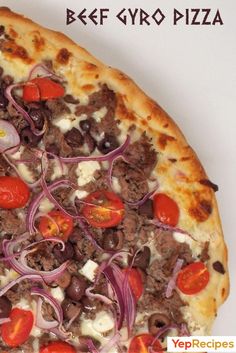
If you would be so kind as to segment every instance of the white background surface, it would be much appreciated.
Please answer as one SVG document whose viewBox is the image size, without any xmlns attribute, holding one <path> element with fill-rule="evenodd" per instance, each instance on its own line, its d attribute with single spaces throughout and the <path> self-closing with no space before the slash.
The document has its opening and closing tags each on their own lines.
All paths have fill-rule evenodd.
<svg viewBox="0 0 236 353">
<path fill-rule="evenodd" d="M 214 335 L 236 335 L 236 203 L 236 0 L 112 0 L 12 0 L 0 1 L 0 6 L 8 6 L 14 10 L 22 13 L 43 25 L 63 32 L 108 64 L 119 68 L 129 75 L 174 118 L 197 153 L 211 180 L 219 185 L 220 190 L 217 194 L 225 236 L 229 250 L 229 262 L 231 281 L 231 295 L 220 311 L 213 330 Z M 224 26 L 187 26 L 183 25 L 173 26 L 172 13 L 174 8 L 180 10 L 191 8 L 212 8 L 211 20 L 217 8 L 219 8 L 224 22 Z M 158 7 L 168 16 L 161 26 L 125 26 L 115 18 L 115 13 L 123 8 L 142 8 L 147 12 L 154 10 Z M 67 7 L 79 13 L 84 8 L 92 10 L 96 7 L 110 9 L 110 15 L 104 26 L 96 26 L 92 24 L 84 26 L 78 21 L 67 27 L 65 21 L 65 12 Z"/>
</svg>

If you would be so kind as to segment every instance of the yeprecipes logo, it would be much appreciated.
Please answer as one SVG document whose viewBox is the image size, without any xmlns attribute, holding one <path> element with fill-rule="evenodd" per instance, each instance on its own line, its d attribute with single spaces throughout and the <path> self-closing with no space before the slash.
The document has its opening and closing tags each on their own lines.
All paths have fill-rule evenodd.
<svg viewBox="0 0 236 353">
<path fill-rule="evenodd" d="M 190 352 L 201 352 L 205 351 L 209 352 L 216 352 L 220 353 L 227 352 L 236 353 L 236 336 L 222 336 L 218 337 L 210 336 L 193 336 L 191 337 L 168 337 L 167 342 L 167 351 L 172 353 L 176 352 L 180 353 L 185 352 L 185 353 Z"/>
</svg>

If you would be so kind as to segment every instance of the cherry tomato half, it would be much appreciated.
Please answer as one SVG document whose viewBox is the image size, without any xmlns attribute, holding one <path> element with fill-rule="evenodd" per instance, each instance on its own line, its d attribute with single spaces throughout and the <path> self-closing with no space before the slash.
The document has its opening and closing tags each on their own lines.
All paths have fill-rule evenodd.
<svg viewBox="0 0 236 353">
<path fill-rule="evenodd" d="M 143 283 L 142 276 L 139 270 L 134 268 L 130 268 L 122 270 L 127 273 L 128 271 L 128 278 L 129 284 L 134 295 L 137 301 L 139 300 L 143 293 Z"/>
<path fill-rule="evenodd" d="M 64 89 L 61 84 L 58 83 L 48 78 L 44 77 L 41 77 L 30 80 L 24 87 L 23 92 L 23 99 L 26 101 L 30 102 L 35 101 L 46 100 L 61 97 L 63 96 L 65 92 Z"/>
<path fill-rule="evenodd" d="M 159 340 L 154 340 L 156 339 L 153 336 L 149 334 L 141 334 L 139 335 L 134 337 L 131 341 L 128 351 L 128 353 L 147 353 L 151 352 L 156 353 L 163 353 L 163 349 Z M 150 347 L 152 347 L 152 350 L 150 350 Z"/>
<path fill-rule="evenodd" d="M 179 218 L 179 209 L 177 204 L 175 201 L 165 194 L 161 193 L 154 195 L 153 202 L 154 200 L 154 214 L 157 219 L 163 223 L 168 225 L 175 226 L 177 225 Z"/>
<path fill-rule="evenodd" d="M 109 228 L 118 225 L 121 221 L 123 217 L 124 213 L 124 205 L 119 197 L 115 193 L 106 191 L 107 190 L 103 190 L 94 192 L 87 196 L 84 200 L 87 203 L 94 204 L 90 205 L 85 204 L 82 209 L 82 212 L 85 218 L 87 219 L 88 223 L 94 227 L 101 228 Z"/>
<path fill-rule="evenodd" d="M 39 230 L 42 235 L 46 238 L 51 237 L 58 236 L 62 238 L 62 240 L 66 241 L 71 233 L 72 233 L 73 227 L 73 219 L 67 215 L 60 211 L 52 211 L 48 213 L 49 217 L 45 216 L 41 217 L 39 223 Z M 58 231 L 59 229 L 59 233 L 58 235 Z"/>
<path fill-rule="evenodd" d="M 24 207 L 28 201 L 30 196 L 30 192 L 28 187 L 24 182 L 24 181 L 17 177 L 7 176 L 1 176 L 0 179 L 0 208 L 9 209 L 14 209 Z"/>
<path fill-rule="evenodd" d="M 182 292 L 185 294 L 190 295 L 195 294 L 199 292 L 205 288 L 209 282 L 210 276 L 209 272 L 206 266 L 201 262 L 195 262 L 183 268 L 179 273 L 177 279 L 177 286 L 180 290 Z"/>
<path fill-rule="evenodd" d="M 76 353 L 76 351 L 72 346 L 65 342 L 57 341 L 56 341 L 48 344 L 48 345 L 41 348 L 40 353 Z"/>
<path fill-rule="evenodd" d="M 33 326 L 34 321 L 34 317 L 31 311 L 29 311 L 17 308 L 13 308 L 11 312 L 9 317 L 11 321 L 6 323 L 2 324 L 1 329 L 1 335 L 3 340 L 8 346 L 12 347 L 16 347 L 22 344 L 28 339 Z"/>
</svg>

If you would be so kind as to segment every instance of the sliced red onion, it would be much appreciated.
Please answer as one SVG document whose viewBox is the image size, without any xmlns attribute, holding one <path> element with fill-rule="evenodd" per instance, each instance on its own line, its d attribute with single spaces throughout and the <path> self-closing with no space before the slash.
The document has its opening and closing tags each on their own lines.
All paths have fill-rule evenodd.
<svg viewBox="0 0 236 353">
<path fill-rule="evenodd" d="M 48 324 L 50 327 L 51 325 L 50 329 L 53 328 L 58 327 L 56 326 L 62 325 L 63 319 L 63 311 L 61 306 L 55 298 L 51 295 L 45 291 L 43 289 L 34 287 L 34 288 L 31 289 L 31 295 L 38 296 L 44 299 L 54 310 L 57 317 L 57 321 L 49 321 Z M 42 324 L 44 323 L 41 321 L 37 322 L 36 320 L 36 325 L 40 328 L 47 329 L 49 328 L 41 327 L 38 325 Z M 39 315 L 38 319 L 42 318 L 42 313 L 41 316 Z"/>
<path fill-rule="evenodd" d="M 130 137 L 128 134 L 127 137 L 124 143 L 120 146 L 114 150 L 110 152 L 105 155 L 97 156 L 88 156 L 68 157 L 60 157 L 61 161 L 64 163 L 78 163 L 84 161 L 101 161 L 99 162 L 106 161 L 111 161 L 119 155 L 123 155 L 122 154 L 130 144 Z"/>
<path fill-rule="evenodd" d="M 99 353 L 109 353 L 110 349 L 118 344 L 120 340 L 120 333 L 116 333 L 100 350 Z"/>
<path fill-rule="evenodd" d="M 35 274 L 25 274 L 10 282 L 6 285 L 4 287 L 0 288 L 0 297 L 4 295 L 7 291 L 17 284 L 24 280 L 28 280 L 36 282 L 43 282 L 43 279 L 41 275 Z"/>
<path fill-rule="evenodd" d="M 129 284 L 126 274 L 122 272 L 118 266 L 114 264 L 111 264 L 108 266 L 102 271 L 108 280 L 112 288 L 117 300 L 119 311 L 119 316 L 117 324 L 117 329 L 120 330 L 122 326 L 125 319 L 127 324 L 129 335 L 131 332 L 134 324 L 136 313 L 136 302 Z"/>
<path fill-rule="evenodd" d="M 23 256 L 21 258 L 22 263 L 15 258 L 14 257 L 9 259 L 8 262 L 13 269 L 18 273 L 22 275 L 29 274 L 33 274 L 41 276 L 45 282 L 52 282 L 62 275 L 62 273 L 66 270 L 68 263 L 68 261 L 65 262 L 56 269 L 52 271 L 38 271 L 29 267 L 24 259 L 24 256 L 25 256 L 29 253 L 34 251 L 36 250 L 30 250 L 32 251 L 27 251 L 23 252 Z M 4 256 L 7 257 L 11 257 L 13 253 L 14 255 L 14 250 L 16 243 L 16 242 L 9 241 L 7 240 L 8 241 L 3 241 L 3 248 Z"/>
<path fill-rule="evenodd" d="M 99 351 L 95 346 L 92 340 L 93 339 L 88 339 L 87 342 L 88 343 L 86 343 L 90 353 L 100 353 Z"/>
<path fill-rule="evenodd" d="M 184 324 L 181 324 L 179 335 L 182 336 L 184 336 L 189 337 L 190 335 L 190 333 L 186 324 L 182 323 Z"/>
<path fill-rule="evenodd" d="M 9 318 L 1 318 L 0 321 L 0 325 L 4 324 L 5 323 L 9 322 L 12 320 Z"/>
<path fill-rule="evenodd" d="M 150 352 L 156 353 L 160 352 L 155 350 L 154 351 L 153 347 L 157 340 L 166 332 L 170 330 L 174 329 L 178 330 L 179 333 L 180 327 L 178 325 L 173 323 L 174 324 L 165 325 L 159 329 L 157 334 L 154 339 L 150 348 Z M 163 352 L 163 350 L 159 351 L 162 352 Z"/>
<path fill-rule="evenodd" d="M 54 320 L 52 321 L 48 321 L 43 318 L 42 312 L 42 308 L 43 300 L 40 298 L 39 297 L 37 304 L 37 309 L 35 325 L 39 328 L 41 329 L 48 330 L 52 329 L 58 326 L 58 321 Z"/>
<path fill-rule="evenodd" d="M 154 220 L 149 221 L 153 224 L 157 226 L 157 228 L 161 229 L 165 231 L 176 232 L 183 234 L 188 235 L 192 240 L 197 241 L 191 234 L 184 230 L 180 228 L 165 224 L 156 219 L 152 219 Z"/>
<path fill-rule="evenodd" d="M 33 79 L 33 78 L 40 77 L 51 77 L 60 81 L 62 81 L 62 79 L 61 77 L 57 75 L 45 65 L 41 64 L 36 64 L 31 70 L 29 74 L 29 78 L 28 79 L 29 81 Z"/>
<path fill-rule="evenodd" d="M 21 88 L 26 84 L 12 84 L 7 87 L 5 91 L 5 95 L 6 97 L 13 106 L 25 119 L 29 124 L 31 128 L 31 131 L 37 136 L 44 134 L 46 127 L 46 122 L 44 125 L 43 129 L 40 131 L 35 128 L 35 126 L 34 122 L 30 116 L 26 111 L 26 110 L 19 105 L 15 100 L 12 95 L 12 90 L 16 88 Z"/>
<path fill-rule="evenodd" d="M 88 287 L 85 292 L 86 296 L 92 299 L 97 299 L 106 304 L 109 305 L 113 303 L 113 301 L 107 297 L 103 295 L 96 293 L 92 293 L 92 290 L 94 290 L 94 286 L 90 286 L 92 287 Z"/>
<path fill-rule="evenodd" d="M 50 329 L 50 333 L 52 333 L 56 335 L 59 339 L 65 341 L 69 341 L 72 336 L 72 333 L 71 332 L 67 332 L 60 326 L 55 328 Z"/>
<path fill-rule="evenodd" d="M 174 288 L 175 290 L 177 276 L 183 265 L 184 261 L 183 259 L 177 259 L 172 275 L 168 283 L 165 295 L 167 297 L 165 298 L 170 298 L 172 295 Z"/>
<path fill-rule="evenodd" d="M 17 131 L 13 125 L 7 121 L 3 119 L 0 119 L 0 152 L 3 153 L 3 152 L 8 153 L 15 153 L 19 149 L 20 143 L 20 139 L 19 135 Z"/>
</svg>

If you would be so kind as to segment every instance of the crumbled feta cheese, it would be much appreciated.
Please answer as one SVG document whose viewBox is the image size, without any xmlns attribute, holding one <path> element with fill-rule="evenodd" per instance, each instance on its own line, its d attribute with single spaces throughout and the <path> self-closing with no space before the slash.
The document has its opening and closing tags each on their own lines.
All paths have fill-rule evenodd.
<svg viewBox="0 0 236 353">
<path fill-rule="evenodd" d="M 76 170 L 76 174 L 79 176 L 77 181 L 79 186 L 83 186 L 90 182 L 94 180 L 94 178 L 93 176 L 95 171 L 100 169 L 100 164 L 96 161 L 84 161 L 80 163 L 79 164 Z"/>
<path fill-rule="evenodd" d="M 17 303 L 17 307 L 18 307 L 24 310 L 31 310 L 31 306 L 29 302 L 24 298 L 21 298 L 19 302 Z"/>
<path fill-rule="evenodd" d="M 58 119 L 54 121 L 54 125 L 58 127 L 62 133 L 66 133 L 67 131 L 71 130 L 73 126 L 72 121 L 69 117 L 65 117 Z"/>
<path fill-rule="evenodd" d="M 85 277 L 91 281 L 92 282 L 94 282 L 97 268 L 98 268 L 98 264 L 95 262 L 91 260 L 88 260 L 84 266 L 83 266 L 79 272 Z"/>
<path fill-rule="evenodd" d="M 20 163 L 17 168 L 21 177 L 27 182 L 32 183 L 35 181 L 33 177 L 32 173 L 26 165 L 22 163 Z"/>
<path fill-rule="evenodd" d="M 51 294 L 54 298 L 60 302 L 62 302 L 63 301 L 65 297 L 65 293 L 64 292 L 60 287 L 55 287 L 57 288 L 51 288 Z"/>
<path fill-rule="evenodd" d="M 121 191 L 121 186 L 117 177 L 112 177 L 112 183 L 113 189 L 115 192 L 116 193 L 120 193 Z"/>
<path fill-rule="evenodd" d="M 41 202 L 39 206 L 39 211 L 43 213 L 47 213 L 51 211 L 54 207 L 54 204 L 50 202 L 47 198 L 44 198 Z"/>
<path fill-rule="evenodd" d="M 106 311 L 102 311 L 98 313 L 97 314 L 93 322 L 93 326 L 94 330 L 100 333 L 104 333 L 113 329 L 114 327 L 114 318 L 112 318 L 110 314 L 109 315 Z"/>
</svg>

